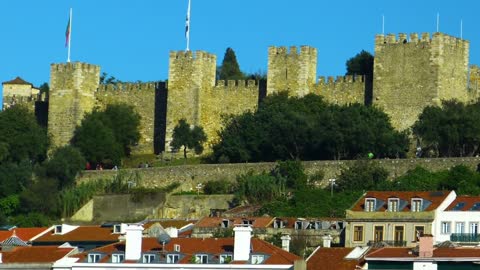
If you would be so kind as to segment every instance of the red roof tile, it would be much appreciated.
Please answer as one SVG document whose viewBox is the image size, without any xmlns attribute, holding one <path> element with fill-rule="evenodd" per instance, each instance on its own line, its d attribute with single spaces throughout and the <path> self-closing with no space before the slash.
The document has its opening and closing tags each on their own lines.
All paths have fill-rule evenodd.
<svg viewBox="0 0 480 270">
<path fill-rule="evenodd" d="M 457 247 L 453 248 L 449 247 L 443 247 L 441 248 L 435 248 L 433 251 L 433 258 L 480 258 L 480 247 Z M 366 257 L 371 259 L 372 258 L 418 258 L 418 254 L 412 251 L 412 248 L 383 248 L 378 250 L 367 255 Z"/>
<path fill-rule="evenodd" d="M 74 248 L 60 248 L 56 246 L 27 246 L 23 247 L 17 247 L 10 251 L 2 251 L 2 264 L 15 263 L 52 263 L 64 257 L 74 250 Z"/>
<path fill-rule="evenodd" d="M 364 211 L 365 198 L 375 198 L 378 200 L 382 200 L 384 203 L 379 209 L 378 211 L 383 212 L 388 209 L 387 203 L 389 198 L 398 198 L 407 202 L 409 204 L 401 210 L 407 212 L 411 211 L 411 206 L 410 206 L 412 198 L 421 198 L 429 201 L 432 203 L 423 211 L 431 211 L 437 209 L 438 207 L 446 198 L 452 191 L 368 191 L 363 197 L 356 202 L 356 204 L 349 210 L 356 211 Z"/>
<path fill-rule="evenodd" d="M 354 259 L 344 259 L 354 248 L 319 248 L 311 255 L 307 261 L 307 269 L 310 270 L 354 270 L 357 265 L 363 264 L 363 259 L 358 260 Z"/>
<path fill-rule="evenodd" d="M 32 85 L 32 84 L 28 82 L 17 76 L 15 79 L 1 83 L 4 84 L 13 84 L 28 85 Z"/>
<path fill-rule="evenodd" d="M 234 238 L 209 238 L 205 239 L 197 238 L 172 238 L 170 242 L 163 248 L 156 238 L 142 238 L 142 252 L 147 252 L 174 251 L 174 245 L 180 245 L 180 252 L 186 256 L 178 263 L 189 264 L 192 256 L 193 255 L 203 253 L 218 255 L 225 253 L 233 253 L 234 245 Z M 291 253 L 287 252 L 282 249 L 257 238 L 252 238 L 251 243 L 253 253 L 267 254 L 271 257 L 268 257 L 264 264 L 293 264 L 295 260 L 299 260 L 301 258 Z M 89 251 L 90 252 L 101 252 L 110 255 L 103 257 L 102 262 L 108 262 L 110 259 L 111 253 L 125 250 L 125 242 L 121 242 L 112 244 Z M 81 261 L 85 260 L 88 253 L 86 252 L 73 256 L 80 258 Z M 240 263 L 247 263 L 246 261 Z M 237 264 L 241 262 L 234 262 Z"/>
<path fill-rule="evenodd" d="M 59 234 L 53 234 L 54 230 L 51 231 L 36 239 L 35 242 L 41 243 L 48 242 L 52 242 L 56 243 L 61 242 L 88 242 L 92 241 L 101 242 L 103 241 L 108 242 L 113 242 L 118 241 L 120 234 L 113 234 L 113 227 L 87 226 L 80 226 L 72 231 L 61 235 Z"/>
<path fill-rule="evenodd" d="M 272 222 L 274 218 L 270 217 L 247 217 L 243 218 L 239 217 L 230 218 L 216 217 L 205 217 L 197 222 L 194 227 L 207 228 L 220 228 L 223 220 L 229 220 L 229 226 L 233 228 L 233 224 L 243 224 L 244 221 L 253 221 L 252 226 L 252 228 L 266 228 Z"/>
<path fill-rule="evenodd" d="M 15 233 L 15 235 L 23 241 L 25 242 L 29 241 L 36 236 L 37 236 L 49 229 L 46 227 L 39 227 L 37 228 L 17 228 L 7 231 L 0 231 L 0 242 L 4 241 L 9 238 Z"/>
<path fill-rule="evenodd" d="M 457 197 L 446 209 L 446 211 L 480 211 L 480 209 L 472 210 L 470 210 L 477 202 L 479 207 L 480 205 L 480 196 L 457 196 Z M 454 210 L 452 209 L 455 208 L 459 203 L 463 203 L 463 206 L 458 208 Z"/>
</svg>

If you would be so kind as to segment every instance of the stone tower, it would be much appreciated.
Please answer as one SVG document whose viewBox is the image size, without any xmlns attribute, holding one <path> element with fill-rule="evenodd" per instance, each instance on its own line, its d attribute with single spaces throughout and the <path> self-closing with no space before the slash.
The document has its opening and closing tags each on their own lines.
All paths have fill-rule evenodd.
<svg viewBox="0 0 480 270">
<path fill-rule="evenodd" d="M 460 101 L 468 101 L 470 95 L 467 90 L 469 46 L 468 41 L 446 35 L 442 33 L 434 33 L 432 39 L 429 33 L 423 33 L 419 39 L 418 34 L 412 33 L 408 39 L 406 34 L 399 34 L 398 38 L 393 34 L 376 36 L 375 41 L 374 75 L 373 92 L 373 104 L 379 106 L 391 117 L 392 125 L 399 130 L 404 130 L 411 127 L 425 107 L 431 105 L 440 105 L 442 100 L 456 99 Z"/>
<path fill-rule="evenodd" d="M 169 66 L 169 70 L 168 89 L 166 123 L 165 146 L 165 150 L 169 150 L 174 128 L 180 119 L 184 118 L 190 124 L 203 126 L 201 113 L 204 94 L 208 91 L 211 91 L 215 85 L 216 65 L 216 56 L 212 54 L 202 51 L 198 51 L 194 52 L 190 51 L 173 51 L 170 53 Z"/>
<path fill-rule="evenodd" d="M 267 94 L 278 93 L 276 92 L 287 91 L 292 96 L 303 96 L 312 92 L 316 82 L 317 52 L 316 48 L 305 46 L 301 46 L 299 53 L 296 46 L 291 46 L 289 52 L 286 47 L 272 47 L 274 46 L 268 48 L 268 71 Z"/>
<path fill-rule="evenodd" d="M 76 126 L 80 124 L 85 114 L 92 111 L 95 104 L 95 93 L 99 86 L 100 67 L 95 65 L 84 63 L 77 62 L 73 63 L 51 64 L 49 101 L 48 120 L 48 131 L 51 136 L 53 149 L 54 148 L 69 144 Z"/>
</svg>

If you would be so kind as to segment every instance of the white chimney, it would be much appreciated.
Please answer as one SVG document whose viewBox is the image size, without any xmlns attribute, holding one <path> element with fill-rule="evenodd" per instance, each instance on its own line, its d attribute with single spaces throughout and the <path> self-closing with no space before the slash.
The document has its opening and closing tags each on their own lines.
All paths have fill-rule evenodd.
<svg viewBox="0 0 480 270">
<path fill-rule="evenodd" d="M 0 253 L 0 263 L 3 263 L 3 260 L 2 255 L 4 254 Z"/>
<path fill-rule="evenodd" d="M 290 235 L 286 234 L 284 236 L 283 234 L 281 238 L 282 242 L 282 249 L 288 252 L 289 252 L 289 247 L 291 238 Z"/>
<path fill-rule="evenodd" d="M 141 256 L 142 250 L 142 233 L 144 228 L 140 225 L 134 224 L 129 224 L 126 228 L 125 260 L 139 260 Z"/>
<path fill-rule="evenodd" d="M 322 237 L 323 243 L 323 247 L 328 248 L 332 247 L 331 246 L 331 243 L 332 239 L 333 239 L 331 235 L 326 235 Z"/>
<path fill-rule="evenodd" d="M 251 241 L 251 236 L 252 228 L 248 225 L 235 225 L 234 229 L 234 261 L 245 261 L 249 260 L 250 254 Z"/>
</svg>

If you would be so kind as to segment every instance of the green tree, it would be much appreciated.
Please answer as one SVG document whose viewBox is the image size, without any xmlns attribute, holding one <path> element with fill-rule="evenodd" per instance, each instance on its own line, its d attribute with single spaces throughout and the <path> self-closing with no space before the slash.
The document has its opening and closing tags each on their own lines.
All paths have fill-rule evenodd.
<svg viewBox="0 0 480 270">
<path fill-rule="evenodd" d="M 9 160 L 15 162 L 19 162 L 23 160 L 28 160 L 32 163 L 40 162 L 45 159 L 49 141 L 46 130 L 38 125 L 34 115 L 26 107 L 18 105 L 0 112 L 0 153 L 4 160 Z"/>
<path fill-rule="evenodd" d="M 348 191 L 352 192 L 357 191 L 362 191 L 373 190 L 377 189 L 387 181 L 388 171 L 374 162 L 366 160 L 357 160 L 353 165 L 346 169 L 342 169 L 341 173 L 336 182 L 337 189 L 341 191 Z"/>
<path fill-rule="evenodd" d="M 279 177 L 285 178 L 286 182 L 286 187 L 294 189 L 303 189 L 307 187 L 308 180 L 308 176 L 305 174 L 303 166 L 301 162 L 297 160 L 288 160 L 286 161 L 282 161 L 278 162 L 276 166 L 273 170 L 272 175 Z"/>
<path fill-rule="evenodd" d="M 252 204 L 272 201 L 280 196 L 285 193 L 285 189 L 286 183 L 285 179 L 281 177 L 276 177 L 266 173 L 258 174 L 254 174 L 251 172 L 248 173 L 237 178 L 238 185 L 236 191 L 236 196 L 240 201 L 245 200 Z"/>
<path fill-rule="evenodd" d="M 183 147 L 184 158 L 187 159 L 187 149 L 194 149 L 196 154 L 201 154 L 203 151 L 203 143 L 207 141 L 207 137 L 202 127 L 196 126 L 191 127 L 186 121 L 185 119 L 181 119 L 178 123 L 174 128 L 173 133 L 173 138 L 170 145 L 174 150 L 178 150 Z"/>
<path fill-rule="evenodd" d="M 112 129 L 115 137 L 116 141 L 122 145 L 123 151 L 126 156 L 129 156 L 131 152 L 131 147 L 137 143 L 140 138 L 140 134 L 139 130 L 141 117 L 134 109 L 132 106 L 122 103 L 118 104 L 114 104 L 108 105 L 104 112 L 107 119 L 109 120 L 104 122 L 108 127 Z"/>
<path fill-rule="evenodd" d="M 244 79 L 245 75 L 241 72 L 234 50 L 231 48 L 227 48 L 224 57 L 222 64 L 219 69 L 219 79 L 222 80 L 237 80 Z"/>
<path fill-rule="evenodd" d="M 48 94 L 50 89 L 49 86 L 50 85 L 46 82 L 45 82 L 41 85 L 40 85 L 39 89 L 41 94 L 46 93 Z"/>
<path fill-rule="evenodd" d="M 32 174 L 32 164 L 28 160 L 24 160 L 18 163 L 10 162 L 5 162 L 1 164 L 0 169 L 0 197 L 4 197 L 17 194 L 21 192 L 25 188 L 31 184 Z"/>
<path fill-rule="evenodd" d="M 59 214 L 58 203 L 59 203 L 58 196 L 58 180 L 51 178 L 42 178 L 35 181 L 27 188 L 23 190 L 20 194 L 21 209 L 22 209 L 24 213 L 35 212 L 41 213 L 47 216 L 53 217 Z"/>
<path fill-rule="evenodd" d="M 479 153 L 480 141 L 480 101 L 474 104 L 468 105 L 453 100 L 442 102 L 442 107 L 433 106 L 429 106 L 425 108 L 412 128 L 414 134 L 419 138 L 424 153 L 436 156 L 448 157 L 455 156 L 472 156 Z"/>
<path fill-rule="evenodd" d="M 347 70 L 347 75 L 365 75 L 367 79 L 368 78 L 373 78 L 374 56 L 368 52 L 364 50 L 362 50 L 362 51 L 353 57 L 347 60 L 346 64 Z"/>
<path fill-rule="evenodd" d="M 71 146 L 65 146 L 59 148 L 55 150 L 51 159 L 47 161 L 46 166 L 46 176 L 52 178 L 58 179 L 60 189 L 74 185 L 75 178 L 78 172 L 79 172 L 85 168 L 86 161 L 79 149 Z"/>
</svg>

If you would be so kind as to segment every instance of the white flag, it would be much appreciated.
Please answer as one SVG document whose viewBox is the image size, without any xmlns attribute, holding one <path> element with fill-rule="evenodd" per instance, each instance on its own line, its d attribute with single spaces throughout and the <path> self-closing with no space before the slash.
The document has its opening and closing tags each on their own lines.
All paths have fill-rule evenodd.
<svg viewBox="0 0 480 270">
<path fill-rule="evenodd" d="M 186 20 L 185 29 L 185 35 L 188 41 L 189 37 L 190 20 L 190 0 L 189 0 L 188 5 Z"/>
</svg>

